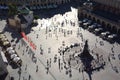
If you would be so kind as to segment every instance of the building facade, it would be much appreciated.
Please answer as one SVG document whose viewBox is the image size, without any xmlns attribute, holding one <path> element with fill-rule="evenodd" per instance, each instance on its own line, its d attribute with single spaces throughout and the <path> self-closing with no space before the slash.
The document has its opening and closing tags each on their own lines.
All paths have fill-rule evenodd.
<svg viewBox="0 0 120 80">
<path fill-rule="evenodd" d="M 120 0 L 90 0 L 92 1 L 103 4 L 104 5 L 115 8 L 120 9 L 120 5 L 118 4 L 120 4 Z"/>
<path fill-rule="evenodd" d="M 97 4 L 96 9 L 105 10 L 103 11 L 108 11 L 117 15 L 119 15 L 120 13 L 120 0 L 90 0 L 95 2 L 99 4 L 98 5 Z"/>
<path fill-rule="evenodd" d="M 62 4 L 70 2 L 70 0 L 0 0 L 0 4 L 3 5 L 7 5 L 11 3 L 12 4 L 21 5 L 25 4 L 23 5 L 31 5 L 29 6 L 38 5 L 42 5 L 55 4 Z"/>
<path fill-rule="evenodd" d="M 105 28 L 111 31 L 112 32 L 119 34 L 120 34 L 120 7 L 119 3 L 120 5 L 120 0 L 94 0 L 88 1 L 86 0 L 86 2 L 90 2 L 93 3 L 91 7 L 92 7 L 92 10 L 90 10 L 90 8 L 83 5 L 78 7 L 78 10 L 79 18 L 87 18 L 92 20 L 100 24 Z M 84 8 L 86 7 L 87 9 Z"/>
</svg>

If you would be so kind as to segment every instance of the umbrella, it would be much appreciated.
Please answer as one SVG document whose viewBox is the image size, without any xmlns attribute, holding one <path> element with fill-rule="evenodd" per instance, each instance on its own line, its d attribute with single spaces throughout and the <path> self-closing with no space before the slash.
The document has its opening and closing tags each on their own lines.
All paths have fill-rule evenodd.
<svg viewBox="0 0 120 80">
<path fill-rule="evenodd" d="M 8 52 L 10 55 L 15 54 L 15 50 L 9 50 Z"/>
<path fill-rule="evenodd" d="M 3 43 L 3 47 L 4 46 L 11 44 L 7 41 L 4 41 Z"/>
<path fill-rule="evenodd" d="M 12 50 L 13 50 L 13 47 L 9 47 L 8 46 L 7 51 Z"/>
<path fill-rule="evenodd" d="M 16 55 L 18 54 L 11 54 L 10 58 L 11 56 L 11 60 L 12 59 L 18 56 Z"/>
<path fill-rule="evenodd" d="M 18 57 L 16 57 L 12 60 L 16 63 L 21 59 Z"/>
</svg>

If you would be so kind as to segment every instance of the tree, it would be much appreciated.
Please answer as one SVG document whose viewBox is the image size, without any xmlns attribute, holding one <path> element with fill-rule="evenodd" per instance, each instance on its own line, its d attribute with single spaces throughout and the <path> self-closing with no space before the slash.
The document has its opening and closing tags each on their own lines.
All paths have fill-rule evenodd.
<svg viewBox="0 0 120 80">
<path fill-rule="evenodd" d="M 39 17 L 38 15 L 34 15 L 34 19 L 36 20 L 40 18 Z"/>
<path fill-rule="evenodd" d="M 13 4 L 10 4 L 8 5 L 9 9 L 8 15 L 11 16 L 16 15 L 18 13 L 17 6 Z"/>
</svg>

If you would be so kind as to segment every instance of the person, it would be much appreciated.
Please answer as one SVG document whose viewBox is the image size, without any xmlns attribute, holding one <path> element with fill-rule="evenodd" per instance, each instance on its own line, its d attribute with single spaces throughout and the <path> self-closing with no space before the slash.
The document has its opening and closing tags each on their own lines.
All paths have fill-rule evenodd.
<svg viewBox="0 0 120 80">
<path fill-rule="evenodd" d="M 97 44 L 95 42 L 95 46 L 97 49 Z"/>
<path fill-rule="evenodd" d="M 36 72 L 38 72 L 38 64 L 36 67 Z"/>
<path fill-rule="evenodd" d="M 80 66 L 79 68 L 79 74 L 81 71 Z"/>
<path fill-rule="evenodd" d="M 14 80 L 14 77 L 10 77 L 10 80 Z"/>
<path fill-rule="evenodd" d="M 49 71 L 49 66 L 46 67 L 47 73 L 46 71 L 47 75 Z"/>
<path fill-rule="evenodd" d="M 61 68 L 60 63 L 60 57 L 58 59 L 58 63 L 59 69 L 60 71 L 60 66 Z"/>
<path fill-rule="evenodd" d="M 69 58 L 68 63 L 69 67 L 71 65 L 70 60 Z"/>
<path fill-rule="evenodd" d="M 68 73 L 68 69 L 66 67 L 66 76 Z"/>
<path fill-rule="evenodd" d="M 55 55 L 54 58 L 54 64 L 57 60 L 57 55 Z"/>
<path fill-rule="evenodd" d="M 96 39 L 97 44 L 98 42 L 97 37 Z"/>
<path fill-rule="evenodd" d="M 71 29 L 71 36 L 73 32 L 72 31 Z"/>
<path fill-rule="evenodd" d="M 29 46 L 26 46 L 26 53 L 28 50 Z"/>
<path fill-rule="evenodd" d="M 77 64 L 79 63 L 79 60 L 76 60 Z"/>
<path fill-rule="evenodd" d="M 50 64 L 49 64 L 51 68 L 51 60 L 52 61 L 50 57 L 50 63 L 49 61 Z"/>
<path fill-rule="evenodd" d="M 70 79 L 72 77 L 72 73 L 70 73 L 69 75 Z"/>
<path fill-rule="evenodd" d="M 24 55 L 24 51 L 23 49 L 23 54 L 21 55 Z"/>
<path fill-rule="evenodd" d="M 63 63 L 61 63 L 61 70 L 63 70 Z"/>
<path fill-rule="evenodd" d="M 21 74 L 21 68 L 19 68 L 18 72 L 19 76 L 19 80 L 20 80 Z"/>
<path fill-rule="evenodd" d="M 111 62 L 110 57 L 109 55 L 108 57 L 108 61 Z"/>
<path fill-rule="evenodd" d="M 20 48 L 20 42 L 18 45 L 18 51 Z"/>
<path fill-rule="evenodd" d="M 48 48 L 48 53 L 51 53 L 51 48 Z"/>
<path fill-rule="evenodd" d="M 31 75 L 29 75 L 28 80 L 32 79 L 31 78 Z"/>
<path fill-rule="evenodd" d="M 112 53 L 114 53 L 113 46 L 111 49 Z"/>
</svg>

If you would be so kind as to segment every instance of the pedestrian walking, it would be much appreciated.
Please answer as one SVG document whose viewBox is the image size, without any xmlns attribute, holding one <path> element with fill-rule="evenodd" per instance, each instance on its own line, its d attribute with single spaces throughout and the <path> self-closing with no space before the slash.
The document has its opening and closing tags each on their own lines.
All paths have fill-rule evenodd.
<svg viewBox="0 0 120 80">
<path fill-rule="evenodd" d="M 31 75 L 29 75 L 28 78 L 28 80 L 32 79 L 31 78 Z"/>
<path fill-rule="evenodd" d="M 98 42 L 97 37 L 96 39 L 97 44 Z"/>
<path fill-rule="evenodd" d="M 23 75 L 23 80 L 25 80 L 24 76 Z"/>
<path fill-rule="evenodd" d="M 63 70 L 63 63 L 61 63 L 61 70 Z"/>
<path fill-rule="evenodd" d="M 59 71 L 61 66 L 60 63 L 60 57 L 59 56 L 58 61 Z"/>
<path fill-rule="evenodd" d="M 57 53 L 54 57 L 54 64 L 57 60 Z"/>
<path fill-rule="evenodd" d="M 27 65 L 26 63 L 25 70 L 26 72 L 27 69 Z"/>
<path fill-rule="evenodd" d="M 36 67 L 36 72 L 38 72 L 38 64 Z"/>
<path fill-rule="evenodd" d="M 81 71 L 80 66 L 79 68 L 79 74 Z"/>
<path fill-rule="evenodd" d="M 23 54 L 21 55 L 24 55 L 24 51 L 23 49 Z"/>
<path fill-rule="evenodd" d="M 52 61 L 50 57 L 50 61 L 49 65 L 51 68 L 51 61 Z"/>
<path fill-rule="evenodd" d="M 49 71 L 49 66 L 47 64 L 46 69 L 47 70 L 46 73 L 47 75 Z"/>
<path fill-rule="evenodd" d="M 51 48 L 48 48 L 48 53 L 51 53 Z"/>
<path fill-rule="evenodd" d="M 19 68 L 18 72 L 19 76 L 19 80 L 20 80 L 21 76 L 21 68 Z"/>
</svg>

